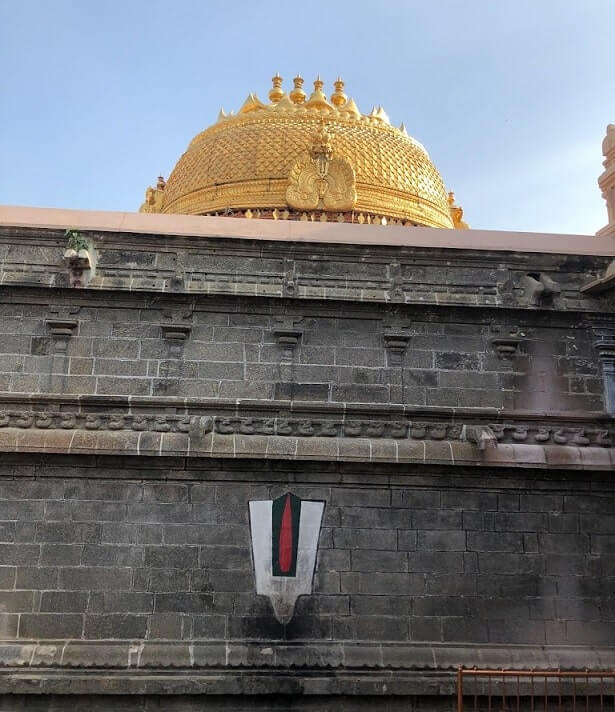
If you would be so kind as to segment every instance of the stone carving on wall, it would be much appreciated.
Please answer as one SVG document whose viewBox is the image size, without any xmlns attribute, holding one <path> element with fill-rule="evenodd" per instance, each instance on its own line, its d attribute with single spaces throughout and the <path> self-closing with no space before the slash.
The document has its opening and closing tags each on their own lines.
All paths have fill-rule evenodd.
<svg viewBox="0 0 615 712">
<path fill-rule="evenodd" d="M 88 238 L 73 229 L 67 229 L 65 233 L 66 241 L 66 245 L 63 255 L 63 261 L 68 269 L 70 286 L 77 288 L 85 288 L 91 280 L 94 274 L 95 263 L 93 246 Z"/>
<path fill-rule="evenodd" d="M 324 501 L 303 500 L 289 492 L 273 500 L 250 501 L 249 506 L 250 522 L 256 593 L 270 598 L 276 619 L 284 625 L 293 617 L 297 597 L 312 594 L 313 582 L 321 523 L 325 505 Z"/>
<path fill-rule="evenodd" d="M 553 297 L 561 293 L 561 286 L 548 275 L 544 273 L 528 273 L 521 278 L 521 285 L 524 289 L 525 299 L 530 306 L 541 306 L 553 299 Z"/>
<path fill-rule="evenodd" d="M 0 429 L 8 428 L 53 430 L 128 431 L 205 435 L 212 432 L 219 435 L 276 436 L 302 438 L 330 438 L 453 441 L 468 441 L 482 450 L 506 443 L 526 444 L 612 447 L 612 431 L 606 428 L 596 430 L 555 420 L 551 425 L 532 422 L 513 422 L 484 424 L 436 421 L 346 418 L 342 419 L 324 416 L 291 418 L 283 416 L 197 415 L 127 412 L 123 414 L 106 412 L 86 413 L 80 411 L 0 410 Z"/>
</svg>

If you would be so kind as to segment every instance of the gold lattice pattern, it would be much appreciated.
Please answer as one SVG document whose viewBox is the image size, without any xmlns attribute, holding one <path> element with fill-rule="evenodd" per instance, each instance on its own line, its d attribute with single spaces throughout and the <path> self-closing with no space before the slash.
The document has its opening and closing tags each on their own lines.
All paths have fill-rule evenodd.
<svg viewBox="0 0 615 712">
<path fill-rule="evenodd" d="M 167 182 L 159 181 L 157 189 L 149 189 L 142 211 L 151 212 L 205 214 L 245 210 L 288 209 L 287 193 L 294 165 L 313 150 L 315 134 L 326 131 L 332 154 L 324 158 L 320 166 L 324 182 L 328 170 L 345 161 L 354 173 L 356 202 L 350 207 L 357 213 L 381 215 L 411 223 L 451 228 L 453 223 L 448 195 L 442 180 L 424 148 L 401 128 L 393 128 L 381 106 L 368 115 L 360 114 L 354 102 L 343 94 L 343 82 L 338 79 L 330 102 L 324 95 L 320 79 L 316 80 L 314 92 L 308 99 L 302 89 L 303 79 L 296 77 L 293 89 L 288 96 L 281 87 L 282 79 L 276 74 L 270 94 L 271 104 L 264 104 L 251 94 L 237 115 L 221 113 L 218 122 L 195 137 L 176 165 Z"/>
</svg>

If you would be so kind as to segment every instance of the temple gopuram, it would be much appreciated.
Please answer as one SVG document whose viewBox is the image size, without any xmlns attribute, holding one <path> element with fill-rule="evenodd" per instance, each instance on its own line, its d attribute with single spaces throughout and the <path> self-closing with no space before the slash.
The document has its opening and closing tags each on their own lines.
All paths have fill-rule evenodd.
<svg viewBox="0 0 615 712">
<path fill-rule="evenodd" d="M 615 690 L 615 126 L 608 126 L 600 186 L 608 208 L 608 225 L 594 236 L 472 230 L 422 144 L 391 123 L 381 105 L 363 114 L 338 78 L 328 96 L 319 76 L 309 92 L 300 76 L 287 88 L 276 73 L 266 103 L 251 93 L 236 114 L 221 111 L 216 123 L 194 137 L 167 179 L 160 176 L 134 214 L 0 206 L 0 710 L 130 712 L 217 710 L 426 711 L 614 709 Z"/>
</svg>

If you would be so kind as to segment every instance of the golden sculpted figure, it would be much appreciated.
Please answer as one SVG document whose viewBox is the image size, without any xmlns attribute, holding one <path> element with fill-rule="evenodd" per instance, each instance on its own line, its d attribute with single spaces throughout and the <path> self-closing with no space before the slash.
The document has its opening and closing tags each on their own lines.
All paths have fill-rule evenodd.
<svg viewBox="0 0 615 712">
<path fill-rule="evenodd" d="M 469 227 L 468 223 L 463 220 L 463 208 L 455 203 L 455 197 L 453 192 L 448 192 L 448 201 L 450 212 L 451 218 L 455 229 L 468 229 Z"/>
<path fill-rule="evenodd" d="M 139 212 L 146 213 L 161 213 L 164 194 L 164 190 L 166 186 L 166 182 L 162 176 L 158 176 L 156 188 L 149 186 L 146 190 L 144 203 L 139 207 Z"/>
<path fill-rule="evenodd" d="M 330 211 L 344 211 L 353 209 L 356 201 L 355 174 L 353 167 L 345 160 L 333 157 L 333 152 L 330 136 L 324 123 L 314 137 L 309 151 L 302 154 L 292 167 L 286 192 L 286 201 L 290 207 L 297 210 L 308 211 L 319 209 Z"/>
</svg>

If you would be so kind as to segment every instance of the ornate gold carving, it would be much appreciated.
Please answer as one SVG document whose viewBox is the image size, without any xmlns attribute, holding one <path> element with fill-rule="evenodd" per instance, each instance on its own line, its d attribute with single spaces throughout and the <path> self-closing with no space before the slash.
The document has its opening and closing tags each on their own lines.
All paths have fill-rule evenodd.
<svg viewBox="0 0 615 712">
<path fill-rule="evenodd" d="M 370 116 L 361 114 L 352 98 L 345 99 L 343 83 L 337 79 L 329 102 L 323 91 L 323 82 L 317 78 L 311 97 L 306 102 L 302 77 L 296 77 L 288 94 L 283 92 L 281 78 L 276 74 L 273 90 L 273 102 L 263 103 L 252 93 L 237 115 L 222 113 L 218 122 L 195 137 L 174 168 L 164 192 L 164 201 L 152 188 L 143 207 L 149 212 L 208 214 L 250 210 L 254 218 L 263 210 L 269 218 L 274 207 L 281 211 L 294 204 L 289 199 L 290 177 L 302 161 L 304 170 L 311 167 L 311 176 L 303 175 L 301 188 L 295 183 L 292 190 L 305 194 L 299 212 L 325 211 L 335 213 L 349 211 L 337 205 L 351 205 L 356 216 L 385 216 L 388 222 L 399 220 L 404 223 L 452 228 L 453 222 L 443 181 L 421 144 L 401 130 L 390 125 L 385 112 L 378 106 Z M 315 128 L 324 121 L 335 140 L 334 154 L 326 165 L 328 178 L 314 176 L 315 164 L 310 152 Z M 354 184 L 350 177 L 349 167 L 354 174 Z M 314 208 L 314 193 L 319 197 Z"/>
<path fill-rule="evenodd" d="M 162 212 L 162 206 L 164 195 L 164 191 L 166 187 L 166 183 L 163 177 L 159 175 L 157 182 L 156 188 L 149 186 L 146 190 L 144 203 L 140 207 L 139 212 L 146 213 L 158 213 Z"/>
<path fill-rule="evenodd" d="M 463 208 L 455 204 L 455 198 L 453 192 L 448 192 L 448 202 L 452 221 L 455 229 L 468 229 L 469 225 L 463 219 Z"/>
<path fill-rule="evenodd" d="M 303 154 L 296 162 L 290 171 L 289 184 L 286 193 L 286 199 L 289 206 L 298 210 L 312 210 L 321 209 L 331 211 L 351 210 L 356 203 L 355 175 L 352 166 L 345 160 L 332 157 L 333 152 L 330 136 L 324 124 L 314 137 L 310 151 Z"/>
</svg>

